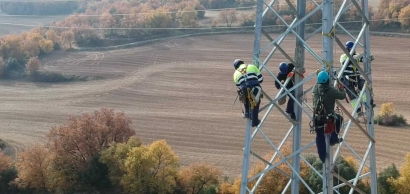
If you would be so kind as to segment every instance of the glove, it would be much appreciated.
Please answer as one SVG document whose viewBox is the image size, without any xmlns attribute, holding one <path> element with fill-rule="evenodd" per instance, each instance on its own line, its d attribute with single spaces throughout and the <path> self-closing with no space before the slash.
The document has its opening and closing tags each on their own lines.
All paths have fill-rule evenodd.
<svg viewBox="0 0 410 194">
<path fill-rule="evenodd" d="M 295 75 L 293 74 L 295 73 L 291 72 L 286 76 L 289 77 L 293 77 Z"/>
<path fill-rule="evenodd" d="M 373 61 L 375 59 L 373 55 L 369 56 L 371 57 L 371 61 Z"/>
<path fill-rule="evenodd" d="M 321 72 L 320 71 L 318 68 L 316 71 L 316 75 L 317 75 Z"/>
<path fill-rule="evenodd" d="M 339 82 L 338 81 L 337 86 L 339 89 L 344 89 L 344 85 Z"/>
</svg>

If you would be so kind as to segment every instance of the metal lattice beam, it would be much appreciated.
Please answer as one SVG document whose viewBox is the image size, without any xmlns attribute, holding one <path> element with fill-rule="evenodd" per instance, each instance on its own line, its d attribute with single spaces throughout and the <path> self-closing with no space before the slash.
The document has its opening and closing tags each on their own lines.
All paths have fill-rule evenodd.
<svg viewBox="0 0 410 194">
<path fill-rule="evenodd" d="M 310 0 L 316 7 L 306 14 L 306 0 L 297 0 L 296 6 L 289 0 L 284 0 L 296 17 L 289 25 L 273 5 L 279 0 L 257 0 L 253 58 L 253 63 L 258 66 L 262 73 L 269 76 L 278 81 L 274 72 L 268 66 L 269 60 L 275 55 L 280 55 L 295 65 L 295 85 L 289 89 L 283 87 L 288 83 L 289 79 L 283 84 L 279 82 L 282 87 L 273 99 L 264 91 L 265 98 L 268 102 L 260 108 L 260 113 L 264 112 L 260 125 L 254 129 L 251 128 L 251 121 L 247 119 L 241 185 L 240 194 L 255 193 L 269 171 L 276 170 L 289 179 L 282 193 L 290 192 L 294 194 L 299 194 L 301 184 L 311 193 L 315 193 L 303 179 L 300 175 L 301 162 L 306 163 L 315 174 L 323 180 L 323 189 L 321 193 L 339 193 L 338 189 L 346 186 L 350 187 L 350 194 L 355 191 L 362 192 L 356 187 L 360 180 L 370 177 L 372 194 L 377 194 L 377 185 L 374 130 L 373 94 L 372 89 L 371 62 L 368 0 L 344 0 L 340 7 L 334 7 L 334 0 L 324 0 L 320 3 Z M 366 109 L 367 122 L 365 126 L 355 120 L 359 103 L 349 111 L 342 102 L 337 101 L 337 105 L 345 114 L 342 136 L 345 140 L 333 148 L 329 146 L 329 139 L 327 138 L 328 155 L 321 172 L 313 168 L 302 155 L 310 148 L 315 146 L 314 135 L 303 137 L 310 138 L 308 144 L 302 146 L 302 131 L 307 129 L 302 128 L 303 121 L 302 114 L 312 119 L 312 107 L 302 99 L 307 93 L 311 92 L 313 87 L 304 90 L 304 84 L 310 80 L 316 78 L 316 74 L 312 73 L 304 78 L 300 76 L 305 68 L 305 55 L 306 51 L 320 64 L 317 68 L 329 71 L 331 76 L 334 68 L 340 71 L 332 80 L 338 80 L 342 75 L 342 71 L 346 68 L 348 61 L 352 61 L 366 81 L 364 87 L 356 97 L 361 100 L 364 95 L 367 101 L 362 103 Z M 292 120 L 277 103 L 283 96 L 288 96 L 295 101 L 295 111 L 298 122 L 289 122 L 289 128 L 277 146 L 262 129 L 269 115 L 279 113 L 287 120 Z M 359 167 L 354 179 L 346 180 L 333 170 L 333 164 L 345 148 L 343 154 L 348 153 L 357 158 Z M 339 22 L 345 13 L 354 6 L 362 17 L 362 28 L 356 37 Z M 268 17 L 268 12 L 274 13 L 287 29 L 276 37 L 272 37 L 265 28 L 262 22 L 264 17 Z M 351 53 L 347 52 L 342 42 L 335 32 L 339 31 L 352 39 L 355 43 L 353 50 L 358 46 L 363 48 L 363 66 L 354 60 Z M 351 122 L 366 136 L 361 141 L 367 148 L 364 153 L 357 152 L 349 143 L 348 135 L 352 130 Z M 322 10 L 322 25 L 305 37 L 305 25 L 310 17 Z M 261 151 L 252 150 L 252 142 L 256 140 L 256 135 L 260 135 L 268 148 L 266 152 L 274 151 L 273 155 L 268 159 L 261 157 Z M 320 32 L 322 32 L 322 46 L 321 57 L 306 41 Z M 283 49 L 283 41 L 290 34 L 294 35 L 296 44 L 294 57 Z M 266 165 L 262 171 L 252 176 L 249 175 L 250 163 L 250 157 Z M 346 54 L 349 59 L 338 68 L 334 67 L 334 61 L 338 61 L 338 57 L 334 55 L 335 46 Z M 286 156 L 282 154 L 282 149 L 287 141 L 292 141 L 292 153 Z M 286 164 L 291 170 L 291 174 L 280 170 L 277 166 Z M 262 37 L 269 41 L 266 46 L 261 46 Z M 341 182 L 333 186 L 333 177 L 338 178 Z M 370 170 L 366 173 L 362 172 L 365 167 Z M 261 59 L 262 53 L 266 53 L 266 58 Z M 252 187 L 248 187 L 249 182 L 253 183 Z M 336 85 L 336 81 L 332 84 Z"/>
</svg>

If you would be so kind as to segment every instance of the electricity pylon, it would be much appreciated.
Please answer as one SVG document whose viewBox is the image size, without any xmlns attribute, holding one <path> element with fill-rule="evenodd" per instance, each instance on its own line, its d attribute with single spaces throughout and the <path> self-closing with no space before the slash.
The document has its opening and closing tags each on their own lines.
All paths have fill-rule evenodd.
<svg viewBox="0 0 410 194">
<path fill-rule="evenodd" d="M 360 180 L 366 178 L 370 179 L 371 193 L 377 194 L 377 181 L 375 153 L 373 100 L 369 24 L 369 13 L 368 0 L 344 0 L 340 6 L 335 6 L 334 0 L 325 0 L 321 2 L 307 1 L 316 7 L 306 14 L 306 0 L 297 0 L 296 5 L 289 0 L 285 0 L 293 12 L 294 18 L 289 25 L 279 13 L 279 6 L 275 6 L 278 0 L 257 0 L 253 59 L 253 63 L 257 65 L 264 76 L 271 76 L 274 80 L 278 81 L 268 62 L 275 55 L 280 55 L 295 65 L 295 84 L 290 90 L 283 87 L 289 80 L 285 82 L 275 97 L 270 97 L 265 90 L 264 95 L 268 103 L 260 108 L 260 114 L 263 114 L 260 126 L 251 129 L 251 121 L 247 119 L 241 186 L 241 194 L 255 193 L 268 171 L 276 170 L 286 175 L 289 179 L 282 193 L 289 192 L 296 194 L 300 193 L 300 186 L 304 187 L 311 193 L 315 193 L 309 184 L 303 180 L 300 174 L 301 162 L 306 163 L 312 172 L 317 174 L 323 181 L 322 193 L 326 194 L 337 193 L 340 187 L 349 186 L 351 194 L 355 191 L 365 193 L 356 187 Z M 311 134 L 303 138 L 309 139 L 310 144 L 302 145 L 302 130 L 311 130 L 302 127 L 302 123 L 309 123 L 312 118 L 312 106 L 301 98 L 313 89 L 311 87 L 304 90 L 304 84 L 312 79 L 316 80 L 315 72 L 308 76 L 302 76 L 305 68 L 305 51 L 312 55 L 318 65 L 317 69 L 327 70 L 334 80 L 339 79 L 348 62 L 341 65 L 337 75 L 333 75 L 334 63 L 339 61 L 339 57 L 334 55 L 335 47 L 346 53 L 366 81 L 357 99 L 367 99 L 361 103 L 359 103 L 349 112 L 340 101 L 335 102 L 344 114 L 344 121 L 341 135 L 345 140 L 336 146 L 330 147 L 327 136 L 327 146 L 328 154 L 321 173 L 308 163 L 303 154 L 307 149 L 316 150 L 315 135 Z M 262 128 L 269 114 L 282 114 L 286 119 L 291 121 L 289 129 L 281 142 L 274 142 Z M 342 148 L 344 149 L 343 154 L 354 156 L 358 162 L 358 170 L 356 175 L 352 180 L 347 180 L 342 177 L 334 170 L 333 165 L 337 157 L 341 155 Z M 356 12 L 360 13 L 362 19 L 359 33 L 355 36 L 343 26 L 342 19 L 347 10 L 356 8 Z M 336 28 L 338 33 L 346 34 L 355 44 L 353 50 L 362 46 L 363 52 L 363 69 L 345 48 L 345 44 L 336 35 Z M 268 17 L 268 13 L 275 15 L 286 27 L 285 31 L 273 37 L 267 32 L 268 27 L 264 26 L 263 22 L 264 18 Z M 295 104 L 294 108 L 298 122 L 293 121 L 281 108 L 277 103 L 279 99 L 287 95 L 294 100 Z M 268 160 L 264 159 L 258 152 L 252 149 L 252 145 L 258 133 L 267 144 L 267 152 L 274 151 L 273 156 Z M 312 34 L 305 36 L 305 25 L 309 18 L 315 14 L 322 12 L 322 25 L 317 27 Z M 361 146 L 366 145 L 366 150 L 358 151 L 350 143 L 348 134 L 353 130 L 361 131 L 364 137 L 360 139 Z M 292 34 L 297 44 L 293 58 L 280 46 L 285 38 Z M 317 33 L 322 31 L 322 48 L 321 53 L 316 52 L 306 41 Z M 254 161 L 259 161 L 266 164 L 264 171 L 250 177 L 249 171 L 251 167 L 250 158 Z M 364 123 L 358 123 L 356 112 L 359 106 L 364 106 L 366 115 Z M 292 153 L 285 156 L 281 151 L 283 145 L 290 139 L 292 143 Z M 291 174 L 282 171 L 277 167 L 282 164 L 288 165 L 291 170 Z M 267 38 L 269 44 L 261 46 L 261 38 Z M 302 115 L 306 115 L 310 120 L 302 121 Z M 262 87 L 267 89 L 266 85 L 271 83 L 264 82 Z M 336 185 L 333 181 L 334 178 L 338 180 Z M 266 59 L 260 56 L 265 53 Z M 363 172 L 366 166 L 368 172 Z M 351 127 L 352 122 L 356 128 Z M 290 94 L 294 90 L 294 95 Z M 271 127 L 265 131 L 273 129 Z M 278 111 L 274 112 L 275 107 Z M 362 98 L 365 94 L 366 98 Z"/>
</svg>

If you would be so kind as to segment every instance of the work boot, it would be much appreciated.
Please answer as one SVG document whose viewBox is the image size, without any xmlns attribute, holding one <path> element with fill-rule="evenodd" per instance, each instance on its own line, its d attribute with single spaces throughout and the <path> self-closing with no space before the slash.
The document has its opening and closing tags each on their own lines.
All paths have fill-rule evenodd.
<svg viewBox="0 0 410 194">
<path fill-rule="evenodd" d="M 335 141 L 330 141 L 330 146 L 334 146 L 336 144 L 343 142 L 343 138 L 339 138 Z"/>
<path fill-rule="evenodd" d="M 259 125 L 261 121 L 262 120 L 258 120 L 258 123 L 255 125 L 252 121 L 252 127 L 255 127 Z"/>
<path fill-rule="evenodd" d="M 359 118 L 360 117 L 364 115 L 364 112 L 362 112 L 361 107 L 359 107 L 356 112 Z"/>
<path fill-rule="evenodd" d="M 249 114 L 245 114 L 247 113 L 243 114 L 245 113 L 242 114 L 243 118 L 249 118 Z"/>
<path fill-rule="evenodd" d="M 292 120 L 297 121 L 296 118 L 296 116 L 294 112 L 292 113 L 286 112 L 286 113 Z"/>
</svg>

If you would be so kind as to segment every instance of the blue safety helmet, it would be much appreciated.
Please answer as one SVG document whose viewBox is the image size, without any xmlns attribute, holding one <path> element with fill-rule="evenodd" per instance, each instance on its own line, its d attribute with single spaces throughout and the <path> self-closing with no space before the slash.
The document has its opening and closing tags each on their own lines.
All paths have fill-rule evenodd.
<svg viewBox="0 0 410 194">
<path fill-rule="evenodd" d="M 346 41 L 345 48 L 350 51 L 353 47 L 354 46 L 354 42 L 350 41 L 348 41 L 347 43 Z"/>
<path fill-rule="evenodd" d="M 318 74 L 317 81 L 319 84 L 324 84 L 328 82 L 329 78 L 329 76 L 327 72 L 326 71 L 322 71 Z"/>
<path fill-rule="evenodd" d="M 288 64 L 284 62 L 281 62 L 279 66 L 279 73 L 282 74 L 287 74 L 288 72 Z"/>
<path fill-rule="evenodd" d="M 238 69 L 241 64 L 245 64 L 244 63 L 241 59 L 236 59 L 234 62 L 234 68 L 237 69 Z"/>
</svg>

